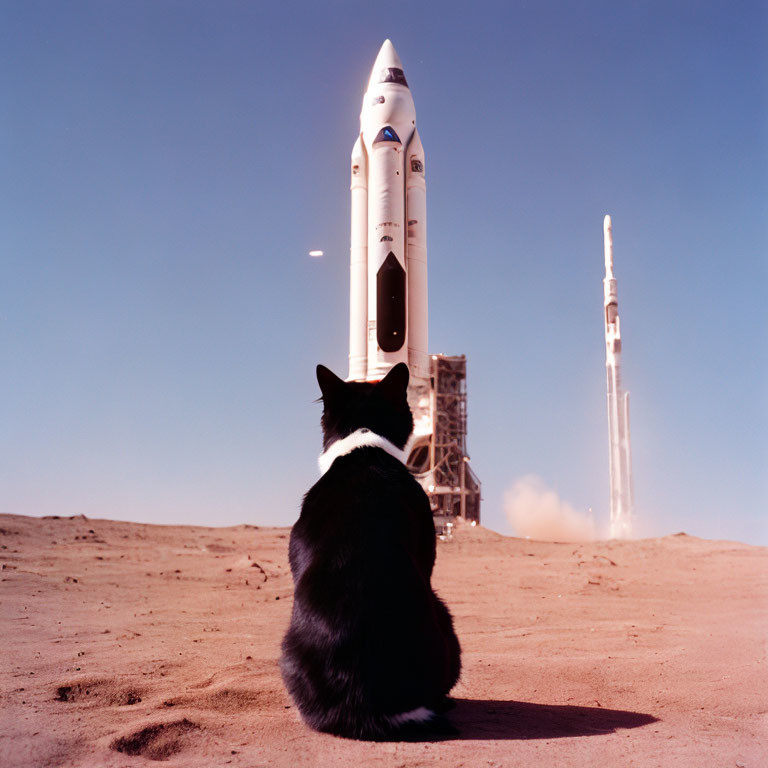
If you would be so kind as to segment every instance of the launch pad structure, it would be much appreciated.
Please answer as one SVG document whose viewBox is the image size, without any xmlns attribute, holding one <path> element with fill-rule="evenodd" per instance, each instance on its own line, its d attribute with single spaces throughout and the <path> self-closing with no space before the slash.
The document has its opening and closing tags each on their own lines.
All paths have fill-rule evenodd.
<svg viewBox="0 0 768 768">
<path fill-rule="evenodd" d="M 443 527 L 454 518 L 459 517 L 470 522 L 479 523 L 480 517 L 481 485 L 470 465 L 466 446 L 467 422 L 466 356 L 430 355 L 430 378 L 427 392 L 415 391 L 419 401 L 412 404 L 416 420 L 431 426 L 430 433 L 424 435 L 427 439 L 416 443 L 411 452 L 408 462 L 409 467 L 424 488 L 429 498 L 437 528 Z M 427 395 L 426 410 L 423 394 Z"/>
</svg>

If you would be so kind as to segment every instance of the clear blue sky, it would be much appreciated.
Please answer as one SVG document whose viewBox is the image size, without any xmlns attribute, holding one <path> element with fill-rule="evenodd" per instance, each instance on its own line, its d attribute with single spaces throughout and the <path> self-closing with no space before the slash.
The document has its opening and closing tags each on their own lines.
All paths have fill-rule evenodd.
<svg viewBox="0 0 768 768">
<path fill-rule="evenodd" d="M 768 544 L 768 319 L 766 310 L 768 221 L 768 6 L 763 2 L 652 2 L 294 3 L 164 0 L 46 2 L 3 0 L 0 5 L 0 507 L 4 512 L 95 516 L 154 522 L 292 524 L 302 493 L 316 479 L 320 436 L 314 367 L 319 361 L 346 375 L 349 223 L 348 164 L 368 73 L 382 40 L 390 36 L 403 60 L 427 157 L 431 351 L 469 357 L 469 453 L 483 483 L 485 524 L 510 534 L 502 509 L 503 492 L 520 476 L 535 473 L 575 507 L 608 518 L 608 489 L 602 301 L 602 218 L 612 214 L 623 335 L 625 384 L 631 391 L 637 511 L 649 535 L 676 532 Z M 323 260 L 306 256 L 313 247 L 326 251 Z"/>
</svg>

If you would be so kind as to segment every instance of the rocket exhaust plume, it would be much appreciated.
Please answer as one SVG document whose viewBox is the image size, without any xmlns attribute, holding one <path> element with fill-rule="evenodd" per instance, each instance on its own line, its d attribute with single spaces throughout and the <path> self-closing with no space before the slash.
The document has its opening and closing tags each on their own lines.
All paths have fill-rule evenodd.
<svg viewBox="0 0 768 768">
<path fill-rule="evenodd" d="M 530 474 L 518 480 L 505 494 L 504 505 L 507 517 L 517 536 L 543 541 L 578 542 L 595 540 L 597 536 L 594 521 L 591 516 L 579 512 L 566 502 L 562 501 L 555 491 L 547 487 L 541 478 Z"/>
<path fill-rule="evenodd" d="M 629 418 L 629 393 L 624 391 L 621 384 L 620 366 L 621 360 L 621 337 L 617 295 L 617 283 L 613 270 L 614 265 L 613 256 L 612 224 L 610 215 L 604 217 L 604 251 L 605 257 L 604 306 L 609 444 L 610 504 L 610 538 L 628 538 L 632 536 L 633 498 Z"/>
</svg>

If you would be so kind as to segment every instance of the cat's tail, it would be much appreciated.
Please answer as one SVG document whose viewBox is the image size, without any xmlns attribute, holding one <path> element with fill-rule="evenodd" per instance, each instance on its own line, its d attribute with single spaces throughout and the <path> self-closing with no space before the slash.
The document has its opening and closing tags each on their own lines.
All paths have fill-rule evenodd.
<svg viewBox="0 0 768 768">
<path fill-rule="evenodd" d="M 405 741 L 440 740 L 449 738 L 458 734 L 458 730 L 441 714 L 426 707 L 420 707 L 413 710 L 395 715 L 365 714 L 349 712 L 321 723 L 313 722 L 311 718 L 306 718 L 310 725 L 320 730 L 340 736 L 359 740 L 382 741 Z"/>
<path fill-rule="evenodd" d="M 404 741 L 437 740 L 446 739 L 458 735 L 459 732 L 442 714 L 425 707 L 420 707 L 414 710 L 387 718 L 387 733 L 382 738 L 383 740 Z"/>
</svg>

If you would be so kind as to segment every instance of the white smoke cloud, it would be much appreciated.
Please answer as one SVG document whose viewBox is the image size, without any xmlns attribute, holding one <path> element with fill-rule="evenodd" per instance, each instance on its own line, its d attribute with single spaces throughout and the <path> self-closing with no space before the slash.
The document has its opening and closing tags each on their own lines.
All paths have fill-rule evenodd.
<svg viewBox="0 0 768 768">
<path fill-rule="evenodd" d="M 597 539 L 597 530 L 592 516 L 579 512 L 566 502 L 562 501 L 556 491 L 548 488 L 542 479 L 534 475 L 527 475 L 516 481 L 504 495 L 504 506 L 507 517 L 517 536 L 546 541 L 561 541 L 578 542 Z"/>
</svg>

